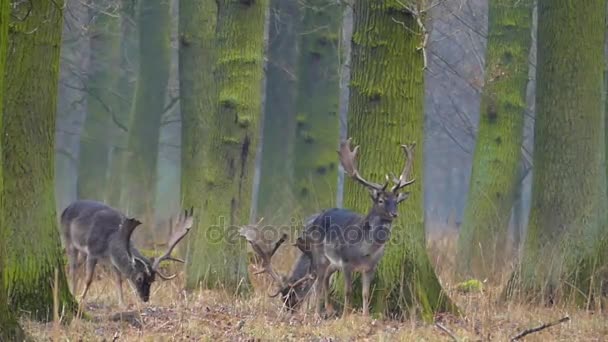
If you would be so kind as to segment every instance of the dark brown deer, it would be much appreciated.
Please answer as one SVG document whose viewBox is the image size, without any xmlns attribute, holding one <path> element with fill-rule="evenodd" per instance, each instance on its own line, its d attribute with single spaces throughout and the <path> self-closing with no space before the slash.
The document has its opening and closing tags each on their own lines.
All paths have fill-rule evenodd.
<svg viewBox="0 0 608 342">
<path fill-rule="evenodd" d="M 114 271 L 119 297 L 120 306 L 124 305 L 122 286 L 123 277 L 127 278 L 129 282 L 136 291 L 140 299 L 145 302 L 149 300 L 151 284 L 155 281 L 157 276 L 164 280 L 172 280 L 177 275 L 167 276 L 161 272 L 160 265 L 161 261 L 169 260 L 183 263 L 184 261 L 171 256 L 173 249 L 188 233 L 193 223 L 193 209 L 187 210 L 179 216 L 176 221 L 170 220 L 172 234 L 169 240 L 166 252 L 157 258 L 147 259 L 132 245 L 131 238 L 133 232 L 141 223 L 138 219 L 127 217 L 119 211 L 103 203 L 89 200 L 77 200 L 69 205 L 62 213 L 61 218 L 63 244 L 67 252 L 69 264 L 69 270 L 72 280 L 72 293 L 77 291 L 77 281 L 76 272 L 79 256 L 84 256 L 86 269 L 85 286 L 80 298 L 83 302 L 93 279 L 95 269 L 98 262 L 105 262 Z"/>
<path fill-rule="evenodd" d="M 308 264 L 308 272 L 306 276 L 291 276 L 287 279 L 276 274 L 270 266 L 270 259 L 283 240 L 279 240 L 271 251 L 264 251 L 254 239 L 248 239 L 254 250 L 263 260 L 263 272 L 270 274 L 281 287 L 285 303 L 297 302 L 296 293 L 293 289 L 298 279 L 315 278 L 314 284 L 316 300 L 315 314 L 320 315 L 322 302 L 324 299 L 326 311 L 330 311 L 329 294 L 329 284 L 331 276 L 338 270 L 343 272 L 345 292 L 343 316 L 348 314 L 350 305 L 349 300 L 352 294 L 352 272 L 362 272 L 363 315 L 369 315 L 369 304 L 370 286 L 378 264 L 384 253 L 385 246 L 389 239 L 393 220 L 398 216 L 397 205 L 409 197 L 409 192 L 401 192 L 405 188 L 414 183 L 414 179 L 409 180 L 412 170 L 414 144 L 410 146 L 402 145 L 406 160 L 405 165 L 399 177 L 391 177 L 394 185 L 388 190 L 389 179 L 382 185 L 368 181 L 362 177 L 357 169 L 355 160 L 358 146 L 351 150 L 350 145 L 351 138 L 340 144 L 339 158 L 346 173 L 369 190 L 373 205 L 366 216 L 346 209 L 332 208 L 314 216 L 307 224 L 303 232 L 295 244 L 303 253 L 295 266 Z M 303 268 L 293 267 L 301 272 Z"/>
</svg>

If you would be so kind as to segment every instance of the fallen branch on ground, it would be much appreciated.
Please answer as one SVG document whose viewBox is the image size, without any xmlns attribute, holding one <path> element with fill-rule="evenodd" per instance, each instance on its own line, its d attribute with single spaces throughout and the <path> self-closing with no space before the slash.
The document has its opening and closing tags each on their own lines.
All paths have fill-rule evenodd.
<svg viewBox="0 0 608 342">
<path fill-rule="evenodd" d="M 516 341 L 521 338 L 525 336 L 545 329 L 565 322 L 570 320 L 570 316 L 566 316 L 558 320 L 543 324 L 537 327 L 525 330 L 517 335 L 510 340 L 512 341 Z"/>
</svg>

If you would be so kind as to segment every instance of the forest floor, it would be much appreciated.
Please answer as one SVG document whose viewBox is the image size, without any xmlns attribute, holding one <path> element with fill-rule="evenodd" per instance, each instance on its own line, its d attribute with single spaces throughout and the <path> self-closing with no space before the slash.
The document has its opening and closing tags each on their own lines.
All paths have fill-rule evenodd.
<svg viewBox="0 0 608 342">
<path fill-rule="evenodd" d="M 268 341 L 276 340 L 335 341 L 507 341 L 522 331 L 568 316 L 569 321 L 526 336 L 524 341 L 608 341 L 608 313 L 592 312 L 563 307 L 544 308 L 522 304 L 497 304 L 495 300 L 500 291 L 499 287 L 486 286 L 481 293 L 460 293 L 450 281 L 453 260 L 449 257 L 454 239 L 445 235 L 438 239 L 429 238 L 429 253 L 445 288 L 464 313 L 464 317 L 438 316 L 435 323 L 412 320 L 398 321 L 364 317 L 359 313 L 355 313 L 346 318 L 315 319 L 313 315 L 302 310 L 296 314 L 282 313 L 277 299 L 268 298 L 262 293 L 253 295 L 246 299 L 238 299 L 224 292 L 204 290 L 185 292 L 183 288 L 183 278 L 165 282 L 159 281 L 153 285 L 150 303 L 143 303 L 137 299 L 128 285 L 123 285 L 128 308 L 118 307 L 116 290 L 111 276 L 99 271 L 87 299 L 86 309 L 91 320 L 76 319 L 65 325 L 44 324 L 22 319 L 23 326 L 36 341 Z M 133 313 L 136 319 L 115 321 L 111 319 L 114 313 L 126 311 Z M 255 287 L 262 288 L 264 284 L 254 283 Z"/>
</svg>

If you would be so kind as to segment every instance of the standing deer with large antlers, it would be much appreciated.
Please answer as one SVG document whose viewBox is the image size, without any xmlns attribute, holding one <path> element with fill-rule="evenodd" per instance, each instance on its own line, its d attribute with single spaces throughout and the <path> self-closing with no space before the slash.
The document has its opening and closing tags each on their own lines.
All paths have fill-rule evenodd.
<svg viewBox="0 0 608 342">
<path fill-rule="evenodd" d="M 167 251 L 159 257 L 150 259 L 146 258 L 132 245 L 131 238 L 134 229 L 142 223 L 138 219 L 127 217 L 118 210 L 99 202 L 88 200 L 77 200 L 69 205 L 61 214 L 62 238 L 69 258 L 69 271 L 72 278 L 72 289 L 74 293 L 77 288 L 76 270 L 78 266 L 79 254 L 85 256 L 86 273 L 85 278 L 85 286 L 80 301 L 84 300 L 92 282 L 96 266 L 99 261 L 107 263 L 112 269 L 114 273 L 119 294 L 119 302 L 122 307 L 124 303 L 122 288 L 122 278 L 126 277 L 142 301 L 148 302 L 150 293 L 150 288 L 157 275 L 164 280 L 172 280 L 177 275 L 167 276 L 160 271 L 160 262 L 168 260 L 184 263 L 184 261 L 171 256 L 173 249 L 188 233 L 193 223 L 193 209 L 178 216 L 177 221 L 170 220 L 172 234 L 168 243 Z"/>
<path fill-rule="evenodd" d="M 303 253 L 302 258 L 310 259 L 309 277 L 315 277 L 316 314 L 320 315 L 322 301 L 324 300 L 326 311 L 330 311 L 329 294 L 329 284 L 331 276 L 338 270 L 343 273 L 345 292 L 343 316 L 347 315 L 350 309 L 349 300 L 352 294 L 352 272 L 362 272 L 363 315 L 369 315 L 369 304 L 370 286 L 378 264 L 384 253 L 385 246 L 390 236 L 392 222 L 398 215 L 397 205 L 409 197 L 409 192 L 401 192 L 405 188 L 414 183 L 415 179 L 410 179 L 413 163 L 413 152 L 415 145 L 402 145 L 406 159 L 405 166 L 399 177 L 392 176 L 393 186 L 389 189 L 389 179 L 382 185 L 368 181 L 362 177 L 357 168 L 355 159 L 358 146 L 351 150 L 350 145 L 351 138 L 341 143 L 339 152 L 339 159 L 346 173 L 369 190 L 373 204 L 366 216 L 346 209 L 333 208 L 316 215 L 306 226 L 303 233 L 297 240 L 296 245 Z M 248 238 L 254 249 L 263 258 L 263 272 L 269 273 L 284 288 L 290 289 L 294 285 L 276 274 L 270 266 L 270 259 L 275 252 L 265 252 L 256 247 L 256 241 Z M 282 243 L 280 239 L 273 251 Z M 292 276 L 290 281 L 295 281 Z M 299 264 L 305 264 L 299 260 Z"/>
</svg>

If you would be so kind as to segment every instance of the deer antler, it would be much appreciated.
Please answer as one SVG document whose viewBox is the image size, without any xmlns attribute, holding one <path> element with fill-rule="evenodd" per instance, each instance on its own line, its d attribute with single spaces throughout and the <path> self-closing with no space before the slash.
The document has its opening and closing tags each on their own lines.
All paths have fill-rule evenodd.
<svg viewBox="0 0 608 342">
<path fill-rule="evenodd" d="M 410 185 L 415 182 L 415 179 L 407 180 L 411 175 L 412 171 L 414 155 L 414 149 L 417 143 L 413 143 L 411 146 L 405 145 L 401 145 L 402 149 L 403 148 L 406 159 L 406 163 L 400 176 L 397 178 L 392 174 L 393 182 L 396 184 L 392 187 L 391 191 L 395 193 L 399 190 L 405 187 Z"/>
<path fill-rule="evenodd" d="M 266 273 L 272 278 L 274 282 L 279 283 L 282 288 L 285 282 L 282 276 L 281 276 L 272 268 L 271 261 L 272 258 L 280 246 L 287 240 L 287 234 L 282 234 L 281 238 L 276 242 L 270 251 L 266 250 L 260 246 L 260 242 L 257 236 L 257 232 L 254 227 L 256 227 L 261 223 L 262 218 L 258 223 L 252 226 L 245 226 L 240 229 L 240 235 L 244 237 L 250 244 L 255 253 L 261 258 L 261 270 L 255 272 L 254 275 Z M 271 297 L 276 297 L 280 291 L 279 289 L 275 294 L 267 294 Z"/>
<path fill-rule="evenodd" d="M 340 161 L 346 173 L 351 177 L 356 180 L 363 185 L 369 188 L 376 190 L 384 191 L 388 185 L 388 180 L 383 186 L 369 181 L 368 181 L 362 177 L 357 169 L 356 162 L 356 156 L 359 146 L 355 146 L 351 152 L 350 143 L 353 138 L 348 138 L 347 140 L 340 143 L 340 149 L 338 152 Z"/>
<path fill-rule="evenodd" d="M 138 226 L 142 224 L 138 219 L 134 218 L 125 218 L 121 224 L 119 229 L 122 240 L 124 247 L 128 254 L 131 259 L 133 256 L 131 252 L 130 241 L 133 232 Z"/>
<path fill-rule="evenodd" d="M 173 224 L 173 220 L 170 218 L 170 224 L 172 228 L 175 228 L 169 240 L 167 249 L 165 253 L 159 257 L 155 259 L 152 266 L 152 270 L 164 280 L 170 280 L 176 277 L 176 274 L 169 276 L 162 274 L 159 267 L 161 262 L 167 260 L 184 263 L 184 261 L 180 259 L 170 256 L 175 247 L 188 233 L 193 224 L 193 207 L 189 211 L 185 210 L 177 219 L 175 226 Z"/>
</svg>

